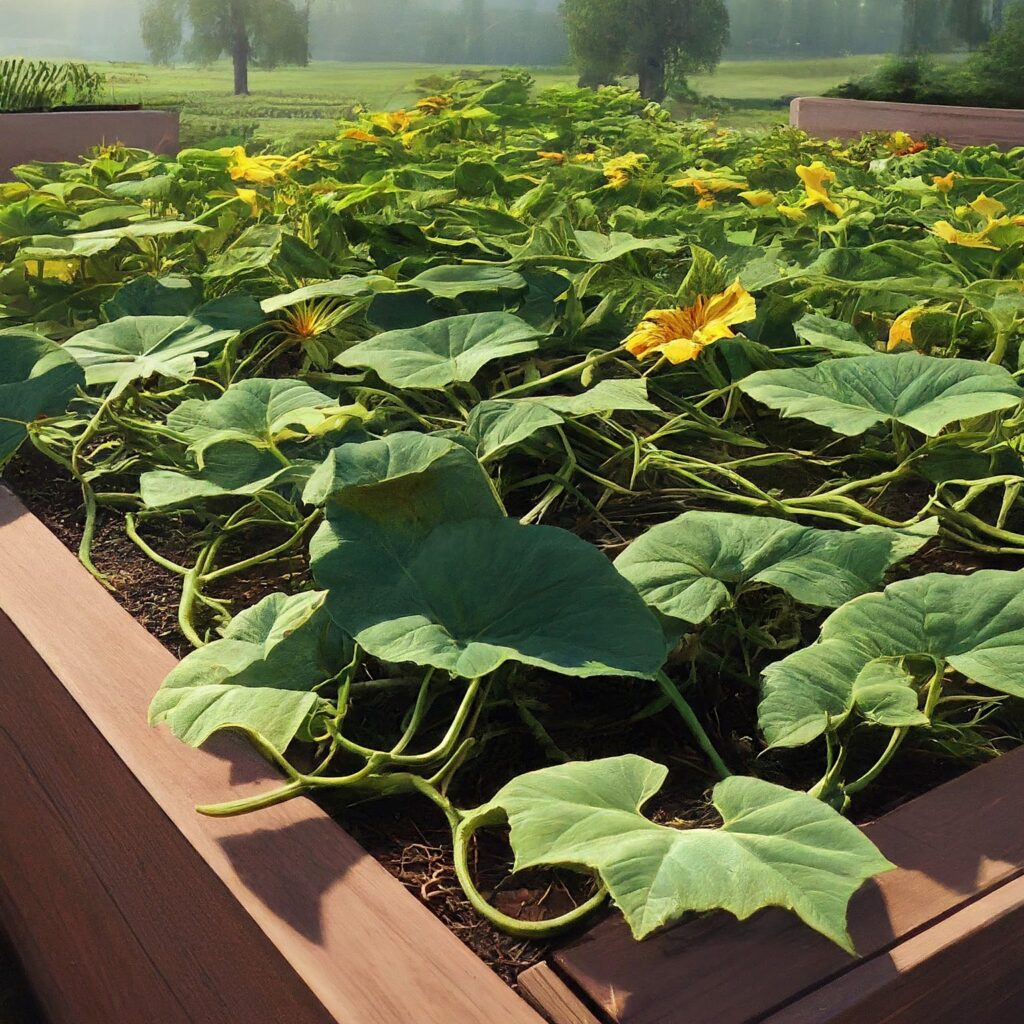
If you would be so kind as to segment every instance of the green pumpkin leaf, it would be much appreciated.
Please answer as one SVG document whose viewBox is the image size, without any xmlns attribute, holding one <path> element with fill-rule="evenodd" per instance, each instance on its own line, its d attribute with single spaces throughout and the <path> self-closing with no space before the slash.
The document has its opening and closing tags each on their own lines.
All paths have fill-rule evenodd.
<svg viewBox="0 0 1024 1024">
<path fill-rule="evenodd" d="M 405 282 L 405 286 L 423 289 L 438 297 L 454 299 L 466 293 L 508 291 L 524 291 L 528 283 L 522 275 L 503 266 L 469 265 L 452 264 L 434 267 Z"/>
<path fill-rule="evenodd" d="M 42 336 L 22 328 L 12 328 L 0 331 L 0 466 L 12 456 L 27 436 L 27 424 L 41 416 L 52 416 L 64 413 L 79 387 L 85 386 L 84 374 L 77 362 L 58 345 Z"/>
<path fill-rule="evenodd" d="M 878 659 L 870 662 L 858 673 L 853 685 L 853 702 L 861 716 L 868 722 L 893 728 L 908 727 L 927 724 L 929 720 L 919 708 L 918 694 L 914 688 L 914 676 L 896 659 Z"/>
<path fill-rule="evenodd" d="M 292 307 L 301 303 L 327 298 L 350 299 L 393 288 L 394 284 L 390 279 L 379 275 L 364 276 L 346 275 L 338 279 L 313 284 L 263 300 L 261 307 L 264 313 L 268 314 Z"/>
<path fill-rule="evenodd" d="M 756 373 L 737 383 L 741 390 L 786 417 L 802 417 L 846 436 L 857 436 L 877 425 L 896 421 L 932 437 L 953 422 L 1016 406 L 1024 399 L 1024 392 L 1005 368 L 984 362 L 962 359 L 945 359 L 906 353 L 894 355 L 878 354 L 841 359 L 830 359 L 811 368 L 770 370 Z"/>
<path fill-rule="evenodd" d="M 877 667 L 864 677 L 865 668 L 881 659 L 926 658 L 948 666 L 975 682 L 998 692 L 1024 697 L 1024 572 L 982 570 L 966 576 L 930 574 L 890 584 L 884 592 L 864 595 L 837 609 L 824 623 L 818 641 L 769 666 L 763 674 L 764 696 L 759 711 L 760 725 L 771 746 L 794 747 L 810 742 L 824 732 L 828 721 L 841 724 L 855 707 L 857 687 L 879 682 Z"/>
<path fill-rule="evenodd" d="M 776 519 L 721 512 L 692 511 L 649 529 L 616 558 L 615 567 L 634 584 L 647 603 L 665 615 L 698 624 L 732 601 L 735 592 L 752 584 L 767 584 L 782 589 L 800 603 L 822 607 L 836 607 L 881 585 L 887 568 L 918 550 L 937 533 L 938 521 L 932 520 L 905 532 L 871 525 L 854 531 L 821 530 Z"/>
<path fill-rule="evenodd" d="M 198 363 L 213 357 L 229 339 L 240 333 L 237 327 L 221 327 L 193 317 L 171 316 L 126 316 L 77 334 L 64 344 L 64 349 L 86 370 L 86 382 L 90 385 L 116 385 L 115 391 L 137 380 L 144 380 L 156 375 L 184 381 L 194 374 Z"/>
<path fill-rule="evenodd" d="M 861 337 L 853 326 L 843 321 L 838 321 L 817 313 L 805 315 L 792 326 L 797 337 L 807 345 L 845 356 L 862 356 L 872 353 L 872 347 Z"/>
<path fill-rule="evenodd" d="M 344 429 L 353 420 L 360 420 L 369 414 L 360 406 L 340 407 L 336 401 L 298 380 L 253 378 L 232 384 L 220 397 L 209 401 L 194 399 L 185 401 L 170 413 L 166 422 L 171 429 L 191 439 L 193 450 L 199 453 L 211 445 L 229 440 L 244 441 L 256 447 L 267 448 L 293 438 L 324 434 L 330 430 Z"/>
<path fill-rule="evenodd" d="M 524 526 L 512 520 L 488 518 L 443 523 L 403 544 L 390 522 L 355 537 L 335 520 L 323 525 L 311 544 L 313 571 L 319 585 L 329 590 L 328 609 L 336 624 L 370 654 L 383 660 L 433 666 L 467 678 L 486 675 L 511 660 L 574 676 L 617 675 L 652 677 L 665 661 L 665 640 L 657 620 L 632 588 L 597 549 L 569 532 L 552 527 Z"/>
<path fill-rule="evenodd" d="M 201 289 L 187 278 L 174 276 L 158 277 L 146 275 L 132 280 L 121 286 L 112 299 L 103 304 L 103 311 L 109 321 L 125 316 L 153 315 L 168 316 L 188 316 L 201 302 Z"/>
<path fill-rule="evenodd" d="M 312 688 L 328 679 L 345 664 L 346 644 L 323 610 L 325 593 L 309 592 L 296 595 L 272 594 L 234 618 L 220 639 L 190 653 L 169 673 L 153 700 L 149 712 L 150 724 L 166 723 L 174 735 L 189 745 L 199 746 L 218 730 L 234 728 L 255 732 L 282 753 L 314 712 L 328 705 Z"/>
<path fill-rule="evenodd" d="M 867 879 L 894 867 L 859 829 L 827 805 L 809 795 L 753 778 L 732 777 L 716 785 L 712 799 L 723 820 L 719 828 L 677 829 L 654 823 L 640 812 L 645 803 L 660 790 L 668 774 L 666 767 L 633 754 L 585 763 L 571 763 L 531 772 L 513 780 L 470 818 L 493 824 L 507 816 L 516 870 L 551 865 L 590 869 L 598 874 L 638 940 L 687 913 L 723 909 L 743 920 L 765 907 L 778 906 L 794 912 L 807 924 L 853 955 L 853 945 L 846 924 L 848 901 Z"/>
<path fill-rule="evenodd" d="M 362 367 L 374 370 L 383 381 L 398 387 L 442 390 L 454 382 L 467 383 L 490 361 L 536 350 L 541 336 L 533 327 L 517 317 L 503 312 L 485 312 L 437 320 L 415 328 L 390 331 L 356 345 L 338 357 L 336 363 L 346 367 Z"/>
<path fill-rule="evenodd" d="M 607 235 L 592 231 L 576 230 L 574 234 L 579 250 L 584 259 L 594 263 L 606 263 L 617 259 L 631 252 L 648 251 L 674 252 L 684 244 L 682 236 L 675 236 L 655 238 L 638 238 L 628 233 L 614 231 Z"/>
</svg>

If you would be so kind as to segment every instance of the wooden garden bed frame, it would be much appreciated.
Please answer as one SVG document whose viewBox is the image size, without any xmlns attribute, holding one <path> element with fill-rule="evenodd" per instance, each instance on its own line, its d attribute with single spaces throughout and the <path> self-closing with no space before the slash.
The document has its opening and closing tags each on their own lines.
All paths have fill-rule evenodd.
<svg viewBox="0 0 1024 1024">
<path fill-rule="evenodd" d="M 793 100 L 790 107 L 790 125 L 818 138 L 829 139 L 835 138 L 850 139 L 871 131 L 905 131 L 917 140 L 927 136 L 937 136 L 956 146 L 995 144 L 1006 150 L 1024 144 L 1024 110 L 952 106 L 815 97 L 801 97 Z"/>
<path fill-rule="evenodd" d="M 51 1024 L 539 1024 L 542 1019 L 312 801 L 299 799 L 243 818 L 211 819 L 195 814 L 194 804 L 243 795 L 267 786 L 274 774 L 246 744 L 227 735 L 198 752 L 146 724 L 146 705 L 175 659 L 81 568 L 74 555 L 0 486 L 0 925 L 10 934 Z M 615 916 L 519 978 L 523 994 L 557 1024 L 656 1024 L 1007 1024 L 1024 1014 L 1024 756 L 1024 750 L 981 767 L 887 815 L 868 828 L 872 837 L 901 868 L 862 888 L 851 905 L 851 926 L 861 957 L 853 960 L 782 911 L 765 911 L 742 925 L 726 914 L 709 914 L 638 945 Z"/>
</svg>

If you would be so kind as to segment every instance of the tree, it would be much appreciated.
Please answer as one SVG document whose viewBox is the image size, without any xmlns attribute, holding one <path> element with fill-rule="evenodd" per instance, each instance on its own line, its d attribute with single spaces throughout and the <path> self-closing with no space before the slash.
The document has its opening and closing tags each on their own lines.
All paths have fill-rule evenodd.
<svg viewBox="0 0 1024 1024">
<path fill-rule="evenodd" d="M 563 0 L 562 4 L 571 50 L 583 84 L 594 84 L 610 80 L 621 73 L 638 75 L 640 92 L 645 98 L 658 101 L 664 100 L 670 87 L 683 88 L 688 74 L 716 67 L 729 37 L 729 17 L 725 0 Z"/>
<path fill-rule="evenodd" d="M 209 63 L 228 53 L 232 57 L 234 75 L 234 91 L 236 95 L 248 95 L 248 72 L 250 64 L 272 68 L 282 63 L 307 64 L 309 59 L 309 4 L 287 0 L 148 0 L 142 14 L 143 38 L 153 60 L 157 63 L 168 50 L 173 54 L 182 46 L 182 24 L 187 21 L 191 29 L 191 37 L 185 45 L 185 56 L 200 63 Z"/>
<path fill-rule="evenodd" d="M 153 63 L 170 66 L 181 47 L 182 39 L 182 13 L 180 7 L 172 3 L 162 3 L 157 0 L 150 3 L 142 10 L 140 22 L 142 39 Z"/>
</svg>

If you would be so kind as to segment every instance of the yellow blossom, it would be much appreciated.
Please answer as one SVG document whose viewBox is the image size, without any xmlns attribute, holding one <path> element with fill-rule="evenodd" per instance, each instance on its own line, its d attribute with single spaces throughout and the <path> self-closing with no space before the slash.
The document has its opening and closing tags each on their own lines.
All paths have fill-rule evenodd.
<svg viewBox="0 0 1024 1024">
<path fill-rule="evenodd" d="M 375 126 L 382 129 L 393 136 L 407 131 L 412 123 L 412 119 L 408 112 L 401 110 L 376 114 L 371 117 L 371 123 Z"/>
<path fill-rule="evenodd" d="M 363 142 L 376 143 L 380 141 L 379 137 L 360 129 L 350 129 L 343 133 L 342 137 L 345 138 Z"/>
<path fill-rule="evenodd" d="M 844 212 L 841 206 L 829 196 L 827 186 L 836 180 L 836 174 L 819 161 L 815 161 L 810 165 L 798 165 L 795 171 L 803 183 L 807 197 L 803 205 L 809 207 L 820 205 L 837 217 L 842 217 Z"/>
<path fill-rule="evenodd" d="M 942 193 L 948 193 L 954 188 L 955 179 L 960 176 L 954 171 L 950 171 L 946 176 L 933 176 L 933 185 L 936 190 Z"/>
<path fill-rule="evenodd" d="M 984 216 L 987 221 L 992 222 L 1006 212 L 1006 206 L 998 200 L 994 198 L 989 197 L 982 193 L 974 201 L 969 204 L 970 209 L 982 216 Z"/>
<path fill-rule="evenodd" d="M 627 350 L 640 360 L 652 355 L 661 356 L 676 364 L 696 359 L 706 347 L 723 338 L 734 337 L 731 326 L 752 320 L 756 315 L 755 299 L 742 287 L 738 278 L 726 291 L 710 297 L 700 296 L 689 307 L 651 310 L 637 326 L 624 343 Z"/>
<path fill-rule="evenodd" d="M 244 181 L 254 184 L 273 184 L 288 176 L 292 171 L 300 169 L 308 164 L 310 157 L 309 153 L 300 153 L 290 157 L 274 155 L 249 156 L 242 145 L 218 150 L 218 155 L 230 157 L 228 169 L 232 181 Z"/>
<path fill-rule="evenodd" d="M 537 153 L 538 158 L 549 161 L 556 164 L 562 164 L 565 160 L 565 154 L 560 152 L 539 150 Z"/>
<path fill-rule="evenodd" d="M 266 208 L 268 204 L 262 195 L 255 189 L 236 187 L 236 194 L 239 199 L 248 205 L 253 216 L 258 216 L 261 211 Z"/>
<path fill-rule="evenodd" d="M 906 310 L 895 319 L 890 328 L 887 345 L 887 351 L 892 351 L 904 343 L 912 346 L 914 342 L 913 333 L 913 323 L 927 311 L 922 307 L 913 307 Z"/>
<path fill-rule="evenodd" d="M 620 189 L 629 184 L 635 172 L 641 168 L 648 158 L 645 154 L 629 152 L 622 156 L 611 159 L 604 164 L 603 171 L 608 180 L 606 188 Z"/>
<path fill-rule="evenodd" d="M 573 157 L 573 161 L 581 163 L 590 163 L 596 160 L 596 153 L 582 153 Z"/>
<path fill-rule="evenodd" d="M 739 191 L 746 188 L 748 183 L 744 181 L 738 181 L 719 176 L 711 175 L 704 176 L 693 173 L 686 177 L 677 180 L 670 183 L 670 187 L 690 188 L 702 195 L 709 193 L 715 193 L 732 190 Z"/>
<path fill-rule="evenodd" d="M 807 215 L 802 209 L 782 204 L 778 204 L 775 209 L 782 215 L 792 221 L 799 223 L 808 220 Z"/>
<path fill-rule="evenodd" d="M 942 220 L 935 223 L 931 229 L 932 233 L 947 243 L 954 244 L 962 247 L 986 249 L 998 251 L 1000 247 L 991 243 L 986 237 L 988 230 L 995 225 L 990 224 L 983 232 L 967 232 L 957 229 L 947 221 Z"/>
<path fill-rule="evenodd" d="M 716 201 L 713 195 L 709 194 L 702 194 L 697 203 L 697 208 L 702 209 L 708 209 L 714 207 Z"/>
<path fill-rule="evenodd" d="M 415 103 L 417 109 L 429 115 L 437 115 L 447 108 L 451 106 L 453 102 L 453 97 L 446 95 L 436 95 L 422 98 Z"/>
<path fill-rule="evenodd" d="M 749 190 L 740 192 L 739 196 L 745 200 L 752 206 L 757 207 L 761 207 L 769 205 L 773 203 L 775 199 L 774 194 L 767 190 Z"/>
</svg>

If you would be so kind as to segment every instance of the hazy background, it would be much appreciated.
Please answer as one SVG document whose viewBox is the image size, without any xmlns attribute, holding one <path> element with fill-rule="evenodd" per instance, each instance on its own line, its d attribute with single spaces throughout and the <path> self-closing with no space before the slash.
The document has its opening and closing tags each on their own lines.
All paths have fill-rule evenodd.
<svg viewBox="0 0 1024 1024">
<path fill-rule="evenodd" d="M 311 7 L 311 55 L 314 60 L 408 61 L 427 63 L 521 64 L 547 66 L 566 64 L 568 53 L 564 29 L 557 10 L 559 0 L 313 0 Z M 725 58 L 818 57 L 891 52 L 899 46 L 901 18 L 898 0 L 728 0 L 733 33 Z M 0 0 L 0 53 L 50 57 L 70 56 L 100 60 L 139 61 L 147 59 L 139 31 L 140 0 Z"/>
</svg>

